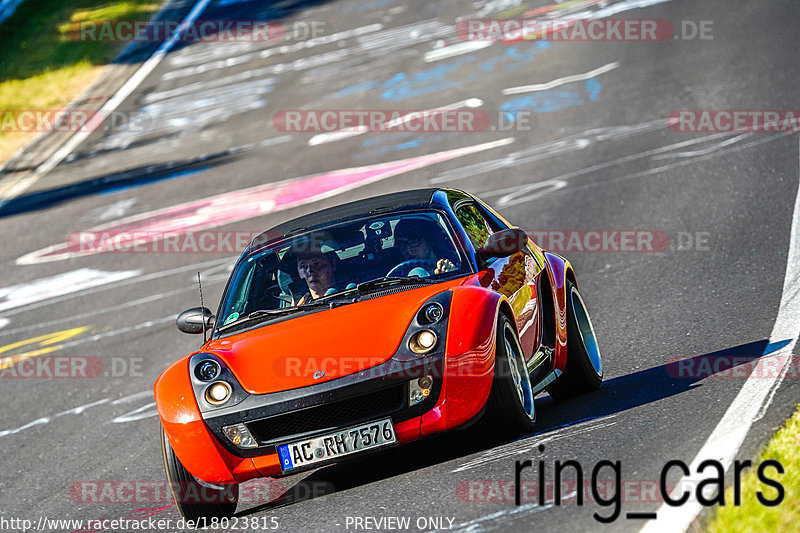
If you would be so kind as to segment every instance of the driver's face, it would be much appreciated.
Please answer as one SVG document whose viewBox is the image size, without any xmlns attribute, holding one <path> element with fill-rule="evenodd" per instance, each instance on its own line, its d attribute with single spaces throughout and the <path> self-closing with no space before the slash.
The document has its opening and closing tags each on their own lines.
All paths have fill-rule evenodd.
<svg viewBox="0 0 800 533">
<path fill-rule="evenodd" d="M 429 254 L 429 249 L 425 238 L 413 237 L 408 238 L 398 238 L 396 243 L 404 260 L 415 259 L 425 259 Z"/>
<path fill-rule="evenodd" d="M 333 286 L 335 269 L 333 264 L 326 258 L 322 254 L 299 257 L 297 265 L 299 276 L 305 280 L 314 297 L 321 295 L 328 289 Z"/>
</svg>

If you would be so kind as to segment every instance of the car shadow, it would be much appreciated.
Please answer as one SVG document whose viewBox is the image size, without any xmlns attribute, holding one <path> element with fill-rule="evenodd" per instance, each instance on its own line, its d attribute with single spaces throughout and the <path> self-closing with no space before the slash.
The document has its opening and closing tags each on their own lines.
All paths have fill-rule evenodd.
<svg viewBox="0 0 800 533">
<path fill-rule="evenodd" d="M 536 399 L 537 413 L 536 432 L 519 440 L 547 436 L 550 432 L 593 419 L 601 418 L 681 394 L 697 386 L 700 381 L 712 375 L 719 376 L 727 373 L 744 380 L 749 374 L 751 365 L 760 358 L 788 345 L 789 340 L 771 343 L 765 339 L 697 356 L 673 359 L 662 365 L 606 380 L 599 390 L 561 402 L 555 402 L 547 395 Z M 236 516 L 244 516 L 343 491 L 445 462 L 455 460 L 508 442 L 499 441 L 488 443 L 470 428 L 432 437 L 352 461 L 321 468 L 309 474 L 300 474 L 280 479 L 285 488 L 272 502 L 239 511 Z"/>
</svg>

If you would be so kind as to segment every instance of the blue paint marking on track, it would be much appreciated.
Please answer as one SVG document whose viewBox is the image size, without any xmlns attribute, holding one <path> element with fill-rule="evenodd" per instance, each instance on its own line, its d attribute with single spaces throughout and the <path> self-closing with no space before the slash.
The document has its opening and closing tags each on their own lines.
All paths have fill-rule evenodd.
<svg viewBox="0 0 800 533">
<path fill-rule="evenodd" d="M 378 155 L 383 155 L 392 152 L 400 151 L 418 147 L 424 144 L 429 144 L 437 142 L 441 140 L 443 136 L 437 135 L 419 135 L 417 137 L 394 144 L 380 147 L 359 153 L 354 157 L 357 159 L 364 159 Z M 362 147 L 367 148 L 377 145 L 380 141 L 377 139 L 369 139 L 362 142 Z M 404 136 L 413 135 L 411 132 L 401 134 Z"/>
<path fill-rule="evenodd" d="M 457 71 L 468 65 L 477 61 L 477 55 L 473 54 L 419 71 L 411 75 L 401 72 L 382 82 L 377 80 L 359 83 L 345 88 L 333 94 L 333 99 L 377 89 L 381 91 L 379 99 L 398 101 L 460 87 L 465 83 L 476 80 L 483 74 L 471 69 L 466 76 L 458 76 Z M 542 51 L 550 47 L 551 43 L 544 41 L 538 41 L 527 46 L 512 46 L 505 48 L 500 55 L 480 62 L 479 67 L 483 73 L 490 72 L 502 66 L 509 72 L 517 70 L 531 61 Z"/>
<path fill-rule="evenodd" d="M 594 102 L 598 99 L 602 89 L 602 85 L 596 78 L 591 78 L 584 83 L 583 91 L 578 90 L 552 89 L 523 95 L 513 98 L 502 104 L 500 109 L 504 114 L 504 119 L 509 122 L 515 121 L 516 113 L 522 110 L 531 110 L 535 112 L 552 112 L 582 105 L 586 103 L 586 99 Z"/>
</svg>

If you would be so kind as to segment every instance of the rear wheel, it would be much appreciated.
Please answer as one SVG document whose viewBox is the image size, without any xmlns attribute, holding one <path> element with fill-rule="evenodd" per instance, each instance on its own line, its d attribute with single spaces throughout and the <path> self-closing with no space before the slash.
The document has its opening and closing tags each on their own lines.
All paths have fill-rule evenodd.
<svg viewBox="0 0 800 533">
<path fill-rule="evenodd" d="M 484 415 L 481 419 L 481 430 L 489 437 L 514 437 L 529 433 L 533 430 L 535 419 L 535 409 L 530 379 L 516 331 L 506 316 L 501 314 L 498 322 L 496 346 L 494 379 Z"/>
<path fill-rule="evenodd" d="M 585 304 L 576 287 L 568 280 L 566 284 L 567 304 L 567 364 L 564 373 L 548 391 L 555 400 L 563 400 L 599 388 L 603 379 L 603 367 L 593 327 Z"/>
<path fill-rule="evenodd" d="M 201 482 L 185 469 L 173 451 L 162 426 L 161 431 L 162 452 L 167 478 L 178 510 L 185 519 L 196 521 L 204 518 L 208 521 L 213 518 L 233 517 L 238 500 L 238 485 L 218 486 Z"/>
</svg>

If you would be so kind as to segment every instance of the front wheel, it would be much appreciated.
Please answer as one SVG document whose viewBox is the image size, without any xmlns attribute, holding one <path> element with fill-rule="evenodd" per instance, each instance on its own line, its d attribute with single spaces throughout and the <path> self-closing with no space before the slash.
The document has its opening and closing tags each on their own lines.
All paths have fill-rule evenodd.
<svg viewBox="0 0 800 533">
<path fill-rule="evenodd" d="M 600 388 L 603 378 L 603 368 L 594 330 L 584 302 L 577 288 L 568 280 L 566 284 L 567 304 L 567 364 L 564 373 L 548 391 L 554 400 L 562 400 Z"/>
<path fill-rule="evenodd" d="M 506 316 L 501 314 L 498 323 L 495 357 L 495 372 L 491 390 L 481 422 L 482 430 L 491 437 L 514 437 L 529 433 L 533 430 L 535 419 L 535 409 L 530 379 L 516 330 Z"/>
<path fill-rule="evenodd" d="M 174 453 L 162 426 L 161 435 L 162 453 L 167 477 L 177 509 L 186 520 L 198 521 L 229 517 L 233 516 L 237 505 L 239 492 L 237 484 L 220 487 L 209 484 L 203 484 L 189 472 L 185 468 Z"/>
</svg>

